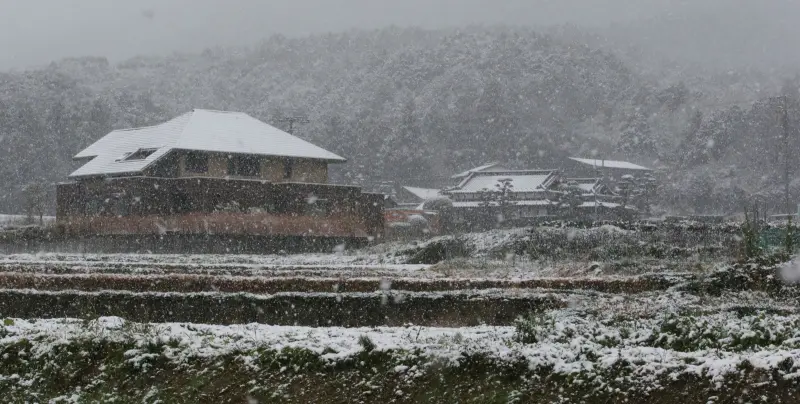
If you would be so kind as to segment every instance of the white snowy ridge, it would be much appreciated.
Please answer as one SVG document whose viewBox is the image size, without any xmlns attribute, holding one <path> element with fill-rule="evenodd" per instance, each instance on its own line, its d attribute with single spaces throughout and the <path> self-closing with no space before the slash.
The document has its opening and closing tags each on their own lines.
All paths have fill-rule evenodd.
<svg viewBox="0 0 800 404">
<path fill-rule="evenodd" d="M 138 348 L 154 343 L 164 345 L 163 354 L 178 364 L 192 357 L 211 357 L 232 354 L 251 364 L 257 349 L 280 350 L 291 347 L 307 349 L 320 354 L 322 359 L 334 362 L 354 356 L 363 350 L 358 338 L 367 335 L 379 351 L 393 351 L 417 355 L 428 363 L 442 363 L 456 366 L 464 354 L 482 354 L 499 361 L 526 361 L 531 369 L 548 369 L 557 374 L 578 374 L 590 377 L 602 376 L 616 364 L 625 363 L 633 369 L 631 382 L 648 389 L 659 381 L 686 373 L 703 375 L 720 384 L 726 376 L 740 371 L 741 365 L 747 363 L 755 369 L 772 370 L 788 362 L 800 364 L 800 331 L 788 328 L 800 323 L 800 316 L 747 317 L 739 318 L 733 314 L 719 314 L 698 318 L 701 331 L 704 326 L 726 333 L 731 340 L 711 341 L 709 347 L 686 352 L 647 345 L 657 336 L 657 319 L 632 319 L 617 323 L 589 318 L 565 310 L 551 316 L 552 324 L 537 331 L 537 342 L 521 343 L 515 337 L 515 328 L 486 326 L 455 328 L 420 327 L 386 327 L 364 328 L 277 326 L 254 324 L 224 326 L 182 323 L 133 324 L 117 317 L 103 317 L 90 321 L 71 319 L 44 319 L 36 320 L 6 319 L 0 345 L 7 346 L 24 339 L 32 343 L 31 354 L 38 358 L 47 355 L 55 346 L 97 339 L 134 343 Z M 761 326 L 773 327 L 777 334 L 791 337 L 770 344 L 736 348 L 736 341 L 752 338 Z M 126 352 L 127 360 L 135 363 L 152 354 L 145 349 L 134 348 Z M 781 376 L 786 379 L 800 378 L 800 369 L 794 366 L 787 370 L 784 365 Z"/>
</svg>

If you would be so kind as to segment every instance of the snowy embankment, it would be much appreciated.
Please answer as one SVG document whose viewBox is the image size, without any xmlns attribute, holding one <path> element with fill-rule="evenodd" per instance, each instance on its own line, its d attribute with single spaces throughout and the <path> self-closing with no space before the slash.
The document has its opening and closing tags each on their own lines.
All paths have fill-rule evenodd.
<svg viewBox="0 0 800 404">
<path fill-rule="evenodd" d="M 526 360 L 532 368 L 554 367 L 553 371 L 560 374 L 599 372 L 619 361 L 626 360 L 642 377 L 642 381 L 653 381 L 665 373 L 672 376 L 685 372 L 705 374 L 715 380 L 737 371 L 737 367 L 746 361 L 756 368 L 771 369 L 790 358 L 800 365 L 800 331 L 794 327 L 800 322 L 799 316 L 780 316 L 769 319 L 756 316 L 713 315 L 697 318 L 699 331 L 708 333 L 708 339 L 721 333 L 730 336 L 719 340 L 703 340 L 701 334 L 694 338 L 708 343 L 696 350 L 674 349 L 667 347 L 650 346 L 655 339 L 673 340 L 677 337 L 669 333 L 658 334 L 658 322 L 664 319 L 620 321 L 616 324 L 562 315 L 550 330 L 542 327 L 537 342 L 527 343 L 518 341 L 514 327 L 487 327 L 440 328 L 415 326 L 360 328 L 274 326 L 257 324 L 223 326 L 183 323 L 140 324 L 129 323 L 119 317 L 102 317 L 92 321 L 66 319 L 34 320 L 6 319 L 0 342 L 2 346 L 12 345 L 24 339 L 32 344 L 31 353 L 35 357 L 47 356 L 56 346 L 87 340 L 105 340 L 117 342 L 129 342 L 140 348 L 149 343 L 171 345 L 175 348 L 164 352 L 170 360 L 180 363 L 195 357 L 213 357 L 236 354 L 245 359 L 257 349 L 280 351 L 287 348 L 307 349 L 332 362 L 346 359 L 364 350 L 360 338 L 367 337 L 375 344 L 374 350 L 416 352 L 427 360 L 441 360 L 455 365 L 462 355 L 481 353 L 498 360 Z M 791 337 L 772 342 L 761 330 L 763 326 L 773 327 L 777 334 L 786 333 Z M 785 379 L 800 378 L 800 369 L 792 365 L 785 373 Z M 127 352 L 128 360 L 137 361 L 147 352 L 137 349 Z M 752 345 L 742 344 L 749 338 Z"/>
<path fill-rule="evenodd" d="M 23 318 L 51 318 L 60 317 L 91 318 L 99 316 L 118 316 L 139 322 L 192 322 L 214 324 L 244 324 L 254 322 L 277 325 L 328 326 L 396 326 L 410 323 L 423 325 L 459 327 L 483 324 L 508 325 L 518 316 L 531 312 L 565 305 L 558 297 L 551 294 L 534 292 L 514 294 L 502 290 L 423 293 L 312 293 L 290 292 L 267 295 L 257 295 L 242 293 L 134 293 L 126 291 L 98 292 L 16 290 L 0 290 L 0 314 Z"/>
<path fill-rule="evenodd" d="M 6 319 L 1 329 L 0 388 L 9 391 L 36 391 L 50 368 L 70 368 L 71 364 L 55 361 L 65 352 L 80 352 L 86 344 L 105 347 L 120 346 L 124 349 L 121 363 L 109 363 L 111 356 L 100 357 L 98 380 L 113 379 L 115 365 L 127 368 L 126 377 L 177 368 L 183 373 L 192 371 L 194 364 L 203 363 L 202 372 L 214 372 L 217 367 L 227 372 L 241 371 L 251 380 L 239 380 L 254 394 L 270 389 L 269 381 L 285 375 L 289 384 L 308 369 L 311 380 L 324 380 L 326 372 L 350 368 L 365 379 L 385 377 L 400 380 L 404 391 L 446 372 L 469 372 L 477 360 L 485 371 L 495 369 L 519 388 L 533 391 L 555 385 L 566 399 L 600 397 L 621 399 L 647 396 L 691 379 L 682 388 L 700 390 L 709 395 L 750 389 L 757 391 L 800 381 L 800 315 L 737 314 L 725 312 L 698 315 L 663 313 L 650 317 L 624 316 L 619 313 L 592 315 L 567 308 L 529 318 L 525 326 L 442 328 L 409 326 L 361 328 L 272 326 L 257 324 L 223 326 L 181 323 L 139 324 L 110 316 L 89 321 L 66 319 L 34 320 Z M 87 399 L 100 386 L 71 386 L 78 398 Z M 380 355 L 380 365 L 387 373 L 377 372 L 376 367 L 359 369 L 370 356 Z M 288 388 L 286 399 L 302 393 Z"/>
<path fill-rule="evenodd" d="M 722 236 L 714 235 L 707 240 L 684 246 L 673 246 L 668 238 L 674 236 L 646 234 L 606 225 L 588 229 L 550 228 L 523 228 L 438 237 L 418 242 L 392 242 L 355 250 L 284 255 L 116 254 L 74 254 L 52 253 L 0 255 L 0 271 L 58 273 L 191 274 L 256 276 L 363 277 L 472 278 L 529 279 L 539 277 L 586 277 L 617 274 L 622 275 L 707 271 L 718 263 L 731 259 L 722 253 Z"/>
<path fill-rule="evenodd" d="M 71 265 L 106 265 L 135 267 L 148 266 L 181 266 L 201 268 L 216 268 L 237 267 L 286 269 L 303 268 L 327 268 L 331 269 L 352 268 L 378 268 L 408 270 L 424 268 L 428 265 L 408 265 L 401 262 L 387 262 L 372 254 L 360 254 L 356 251 L 349 253 L 308 253 L 285 255 L 266 254 L 262 255 L 227 254 L 125 254 L 63 253 L 13 254 L 0 255 L 0 263 L 21 263 Z"/>
</svg>

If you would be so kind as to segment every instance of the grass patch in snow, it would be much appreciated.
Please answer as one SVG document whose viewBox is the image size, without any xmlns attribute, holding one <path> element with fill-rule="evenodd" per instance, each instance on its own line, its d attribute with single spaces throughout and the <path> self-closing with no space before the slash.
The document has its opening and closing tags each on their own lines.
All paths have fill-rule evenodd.
<svg viewBox="0 0 800 404">
<path fill-rule="evenodd" d="M 600 349 L 657 348 L 680 352 L 695 352 L 709 350 L 720 350 L 728 352 L 743 352 L 767 349 L 800 350 L 800 315 L 779 315 L 762 312 L 755 314 L 744 315 L 734 312 L 722 312 L 711 314 L 673 313 L 669 312 L 649 318 L 642 318 L 603 314 L 595 315 L 584 312 L 566 310 L 534 313 L 518 318 L 515 324 L 515 340 L 525 344 L 557 343 L 562 344 L 574 344 L 591 350 Z"/>
</svg>

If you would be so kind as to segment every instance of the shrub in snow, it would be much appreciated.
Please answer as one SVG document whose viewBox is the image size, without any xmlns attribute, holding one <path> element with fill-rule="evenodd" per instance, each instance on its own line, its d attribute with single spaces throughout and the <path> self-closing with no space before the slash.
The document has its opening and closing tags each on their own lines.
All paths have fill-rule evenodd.
<svg viewBox="0 0 800 404">
<path fill-rule="evenodd" d="M 728 315 L 696 316 L 688 314 L 680 314 L 670 313 L 661 318 L 649 338 L 645 341 L 645 345 L 685 352 L 690 352 L 711 349 L 719 349 L 731 351 L 744 351 L 761 348 L 783 346 L 787 348 L 796 348 L 800 334 L 800 319 L 795 317 L 789 318 L 774 316 L 769 316 L 763 313 L 734 320 Z"/>
<path fill-rule="evenodd" d="M 362 348 L 365 352 L 371 352 L 376 349 L 377 345 L 371 340 L 369 336 L 364 334 L 364 335 L 359 336 L 358 343 Z"/>
<path fill-rule="evenodd" d="M 428 220 L 424 217 L 420 215 L 415 214 L 408 217 L 408 221 L 410 225 L 412 231 L 420 233 L 427 229 L 428 229 Z"/>
<path fill-rule="evenodd" d="M 411 264 L 435 264 L 448 259 L 464 257 L 469 256 L 470 252 L 465 240 L 457 237 L 444 237 L 432 240 L 420 247 L 406 263 Z"/>
<path fill-rule="evenodd" d="M 515 339 L 519 342 L 527 344 L 531 344 L 541 342 L 547 338 L 547 336 L 553 333 L 556 327 L 555 317 L 546 313 L 530 313 L 526 316 L 517 318 L 514 323 L 515 329 Z"/>
<path fill-rule="evenodd" d="M 775 293 L 784 291 L 788 285 L 781 276 L 781 269 L 789 258 L 783 253 L 760 256 L 749 260 L 728 265 L 716 271 L 707 277 L 686 285 L 685 290 L 718 295 L 724 291 L 760 290 Z"/>
<path fill-rule="evenodd" d="M 453 201 L 446 197 L 442 196 L 439 197 L 428 199 L 423 202 L 422 207 L 425 210 L 445 211 L 453 206 Z"/>
<path fill-rule="evenodd" d="M 706 318 L 698 318 L 688 315 L 679 315 L 671 313 L 663 318 L 658 327 L 653 333 L 647 343 L 648 345 L 667 349 L 671 349 L 685 352 L 715 347 L 719 339 L 723 338 L 725 330 L 719 325 L 711 323 Z"/>
</svg>

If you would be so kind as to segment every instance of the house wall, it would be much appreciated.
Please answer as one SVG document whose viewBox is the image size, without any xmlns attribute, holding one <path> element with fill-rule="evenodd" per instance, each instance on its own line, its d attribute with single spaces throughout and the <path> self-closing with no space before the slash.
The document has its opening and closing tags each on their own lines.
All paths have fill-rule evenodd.
<svg viewBox="0 0 800 404">
<path fill-rule="evenodd" d="M 307 160 L 296 160 L 293 170 L 293 177 L 289 180 L 292 181 L 314 183 L 318 183 L 323 184 L 328 182 L 327 162 L 322 161 L 312 160 L 305 159 Z"/>
<path fill-rule="evenodd" d="M 177 161 L 178 168 L 177 173 L 177 177 L 195 177 L 199 176 L 221 178 L 228 176 L 228 168 L 227 155 L 220 153 L 208 153 L 208 171 L 204 174 L 199 174 L 192 172 L 188 172 L 186 169 L 187 152 L 180 152 L 175 160 Z"/>
<path fill-rule="evenodd" d="M 66 231 L 83 235 L 156 233 L 163 231 L 192 234 L 244 234 L 340 237 L 381 237 L 383 230 L 383 195 L 363 193 L 358 187 L 295 183 L 276 183 L 246 180 L 231 180 L 202 177 L 169 179 L 145 177 L 128 177 L 96 182 L 84 181 L 58 185 L 57 190 L 57 221 Z M 313 203 L 308 202 L 310 194 L 314 196 Z"/>
<path fill-rule="evenodd" d="M 286 159 L 278 158 L 263 158 L 261 164 L 260 178 L 276 183 L 281 182 L 296 182 L 326 184 L 328 180 L 327 162 L 323 161 L 306 159 L 291 159 L 292 168 L 291 177 L 285 179 L 285 167 Z"/>
<path fill-rule="evenodd" d="M 306 159 L 292 159 L 292 176 L 285 179 L 285 159 L 273 157 L 262 157 L 260 161 L 260 167 L 259 174 L 256 178 L 276 183 L 285 182 L 295 182 L 324 184 L 328 183 L 328 165 L 326 161 Z M 164 177 L 196 177 L 201 176 L 205 177 L 222 178 L 228 177 L 237 178 L 228 174 L 228 155 L 223 153 L 209 153 L 208 168 L 207 173 L 200 175 L 196 173 L 186 171 L 186 152 L 177 154 L 168 164 L 176 165 L 175 175 Z M 165 172 L 165 168 L 156 168 L 160 172 Z"/>
<path fill-rule="evenodd" d="M 285 181 L 284 176 L 284 162 L 282 159 L 272 158 L 265 158 L 261 160 L 260 178 L 273 182 L 281 182 Z"/>
<path fill-rule="evenodd" d="M 220 154 L 211 154 L 209 158 L 208 172 L 208 176 L 218 178 L 224 177 L 228 175 L 228 160 L 226 155 Z"/>
</svg>

